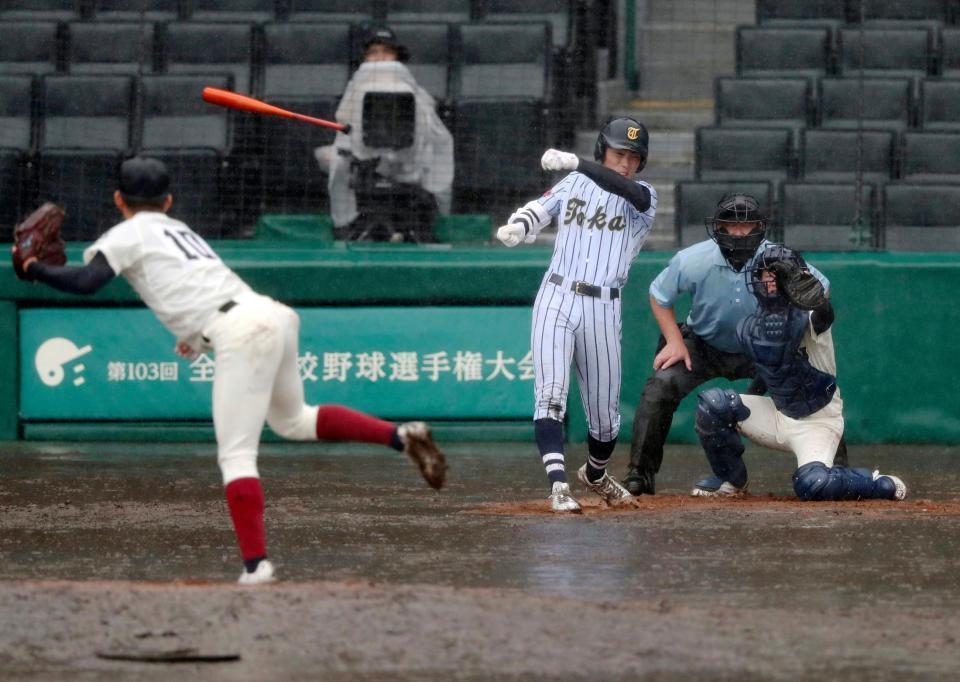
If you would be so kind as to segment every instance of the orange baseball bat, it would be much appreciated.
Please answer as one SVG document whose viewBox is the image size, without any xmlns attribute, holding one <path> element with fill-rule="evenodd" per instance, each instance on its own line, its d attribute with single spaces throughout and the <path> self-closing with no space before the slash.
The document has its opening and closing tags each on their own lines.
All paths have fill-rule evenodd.
<svg viewBox="0 0 960 682">
<path fill-rule="evenodd" d="M 258 114 L 278 116 L 302 121 L 329 128 L 349 134 L 351 128 L 349 124 L 343 124 L 309 116 L 291 111 L 269 104 L 258 99 L 226 90 L 210 87 L 204 87 L 202 94 L 203 100 L 212 104 L 234 109 Z"/>
</svg>

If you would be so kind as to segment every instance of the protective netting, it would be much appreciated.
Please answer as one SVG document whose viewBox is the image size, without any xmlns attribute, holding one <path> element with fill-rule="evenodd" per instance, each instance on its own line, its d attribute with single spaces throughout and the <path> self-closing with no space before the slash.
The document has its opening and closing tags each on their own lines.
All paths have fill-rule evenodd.
<svg viewBox="0 0 960 682">
<path fill-rule="evenodd" d="M 541 151 L 554 146 L 590 158 L 596 132 L 610 114 L 634 115 L 650 129 L 652 150 L 643 176 L 657 188 L 660 200 L 656 225 L 646 249 L 671 249 L 704 239 L 703 221 L 726 191 L 737 189 L 755 194 L 767 211 L 774 232 L 803 249 L 960 249 L 960 51 L 959 0 L 88 0 L 6 0 L 0 7 L 0 215 L 6 225 L 46 199 L 66 206 L 68 239 L 90 240 L 117 219 L 111 196 L 118 161 L 136 152 L 161 157 L 172 171 L 174 214 L 208 237 L 250 238 L 265 215 L 314 215 L 334 226 L 334 236 L 429 241 L 438 215 L 486 214 L 494 226 L 558 178 L 539 169 Z M 201 100 L 204 86 L 236 91 L 307 116 L 351 123 L 351 135 L 294 120 L 232 111 Z"/>
</svg>

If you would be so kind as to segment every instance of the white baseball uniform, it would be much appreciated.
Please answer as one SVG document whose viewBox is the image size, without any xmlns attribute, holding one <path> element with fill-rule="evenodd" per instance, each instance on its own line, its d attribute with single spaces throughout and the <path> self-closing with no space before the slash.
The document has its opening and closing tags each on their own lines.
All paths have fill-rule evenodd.
<svg viewBox="0 0 960 682">
<path fill-rule="evenodd" d="M 124 276 L 165 327 L 195 352 L 213 348 L 216 364 L 213 388 L 213 418 L 218 446 L 218 459 L 225 485 L 238 478 L 259 477 L 256 463 L 259 440 L 265 420 L 277 434 L 292 440 L 316 440 L 317 406 L 306 405 L 298 369 L 299 317 L 291 308 L 255 292 L 227 267 L 204 240 L 183 223 L 157 211 L 142 211 L 114 226 L 83 252 L 84 264 L 90 263 L 98 252 L 102 253 L 115 273 Z"/>
<path fill-rule="evenodd" d="M 606 191 L 585 175 L 575 170 L 537 200 L 543 211 L 557 221 L 557 237 L 550 266 L 544 276 L 534 305 L 531 339 L 535 372 L 535 419 L 550 418 L 562 421 L 565 415 L 569 386 L 571 360 L 575 363 L 578 381 L 591 436 L 602 442 L 612 441 L 618 434 L 620 425 L 619 401 L 621 382 L 621 306 L 620 291 L 627 281 L 629 269 L 652 228 L 657 204 L 656 190 L 647 183 L 640 181 L 650 192 L 651 202 L 649 209 L 642 213 L 623 197 Z M 541 221 L 535 223 L 526 240 L 531 242 L 546 223 Z"/>
<path fill-rule="evenodd" d="M 830 402 L 818 411 L 806 417 L 794 419 L 778 411 L 771 397 L 741 394 L 742 402 L 751 410 L 751 415 L 739 425 L 741 433 L 757 443 L 770 448 L 795 453 L 798 468 L 815 461 L 822 462 L 828 467 L 832 467 L 837 447 L 844 430 L 843 403 L 838 387 Z M 800 346 L 806 353 L 812 367 L 836 377 L 836 363 L 831 328 L 818 335 L 813 328 L 812 321 L 808 320 Z"/>
</svg>

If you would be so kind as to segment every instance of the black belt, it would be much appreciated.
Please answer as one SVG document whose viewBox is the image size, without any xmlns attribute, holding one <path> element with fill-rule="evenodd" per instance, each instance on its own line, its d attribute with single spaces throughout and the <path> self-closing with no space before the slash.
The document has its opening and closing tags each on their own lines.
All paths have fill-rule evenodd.
<svg viewBox="0 0 960 682">
<path fill-rule="evenodd" d="M 227 313 L 237 305 L 236 301 L 230 300 L 220 306 L 217 310 L 221 313 Z M 201 335 L 202 340 L 206 343 L 210 343 L 210 339 L 205 336 L 206 335 Z"/>
<path fill-rule="evenodd" d="M 602 298 L 603 287 L 593 285 L 580 281 L 573 281 L 570 288 L 576 294 L 598 298 Z M 564 278 L 558 274 L 552 273 L 547 281 L 557 285 L 562 285 L 564 282 Z M 612 286 L 609 290 L 609 298 L 612 300 L 619 297 L 619 289 Z"/>
</svg>

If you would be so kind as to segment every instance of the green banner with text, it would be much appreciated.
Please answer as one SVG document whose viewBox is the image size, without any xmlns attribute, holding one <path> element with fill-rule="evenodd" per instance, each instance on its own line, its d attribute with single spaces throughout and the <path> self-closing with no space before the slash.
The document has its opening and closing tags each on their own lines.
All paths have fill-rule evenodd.
<svg viewBox="0 0 960 682">
<path fill-rule="evenodd" d="M 533 367 L 529 344 L 530 307 L 407 307 L 403 308 L 301 308 L 301 339 L 298 362 L 308 403 L 341 403 L 388 418 L 471 419 L 505 419 L 530 418 L 533 401 Z M 209 419 L 216 358 L 212 352 L 190 362 L 173 354 L 173 338 L 147 309 L 26 309 L 20 312 L 20 417 L 27 420 L 136 420 Z"/>
</svg>

